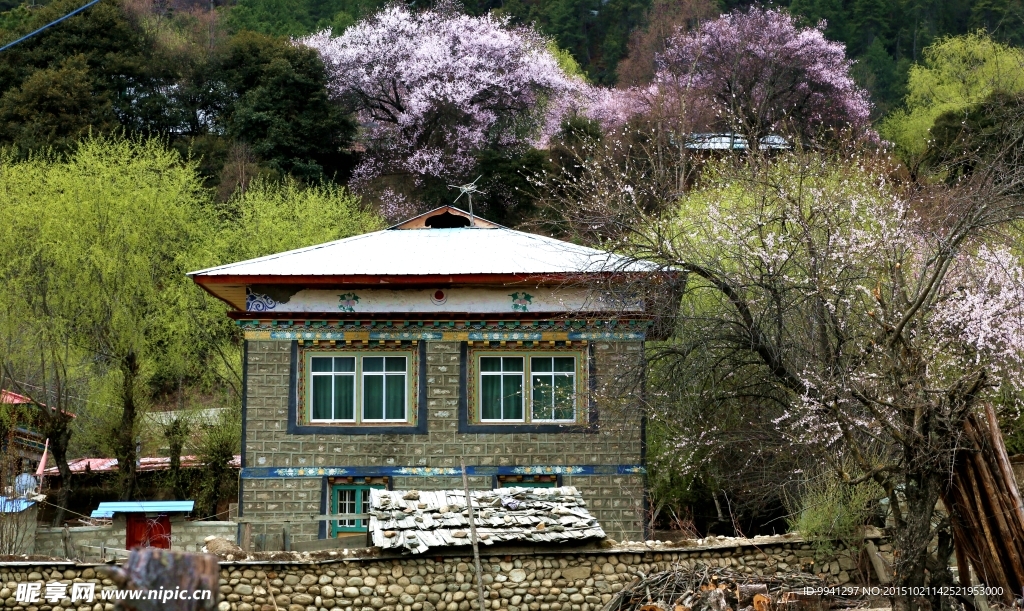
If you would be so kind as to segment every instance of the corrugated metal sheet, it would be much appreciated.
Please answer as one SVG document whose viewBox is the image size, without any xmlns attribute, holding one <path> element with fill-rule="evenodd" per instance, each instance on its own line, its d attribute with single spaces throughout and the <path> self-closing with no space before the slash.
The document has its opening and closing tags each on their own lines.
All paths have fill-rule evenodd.
<svg viewBox="0 0 1024 611">
<path fill-rule="evenodd" d="M 72 473 L 107 473 L 116 471 L 118 466 L 118 460 L 114 458 L 82 458 L 69 461 L 69 467 Z M 166 470 L 170 468 L 170 457 L 144 457 L 139 460 L 137 471 L 151 471 Z M 186 468 L 193 468 L 203 466 L 197 457 L 191 455 L 181 456 L 181 467 Z M 227 465 L 232 468 L 240 468 L 240 455 L 235 455 Z M 60 475 L 58 467 L 50 467 L 43 472 L 45 476 L 56 476 Z"/>
<path fill-rule="evenodd" d="M 116 513 L 173 513 L 192 512 L 195 501 L 129 501 L 127 502 L 101 502 L 98 508 L 91 513 L 91 518 L 110 518 Z"/>
<path fill-rule="evenodd" d="M 532 275 L 589 273 L 631 271 L 656 271 L 655 265 L 639 263 L 614 254 L 542 236 L 503 228 L 464 227 L 459 228 L 403 230 L 390 229 L 352 237 L 342 240 L 193 272 L 189 276 L 264 276 L 429 275 L 520 274 Z"/>
<path fill-rule="evenodd" d="M 24 498 L 15 498 L 0 496 L 0 513 L 20 513 L 35 504 L 34 502 Z"/>
<path fill-rule="evenodd" d="M 603 529 L 586 508 L 586 503 L 575 487 L 567 486 L 558 488 L 524 488 L 514 487 L 470 492 L 479 544 L 486 546 L 511 542 L 565 543 L 605 537 Z M 430 491 L 390 491 L 373 489 L 370 493 L 370 528 L 373 545 L 383 548 L 402 549 L 421 554 L 432 547 L 471 545 L 470 526 L 464 490 Z"/>
</svg>

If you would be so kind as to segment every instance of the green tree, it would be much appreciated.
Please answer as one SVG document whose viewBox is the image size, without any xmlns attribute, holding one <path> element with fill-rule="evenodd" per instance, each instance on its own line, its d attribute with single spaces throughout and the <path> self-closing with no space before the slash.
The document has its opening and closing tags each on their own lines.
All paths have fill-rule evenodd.
<svg viewBox="0 0 1024 611">
<path fill-rule="evenodd" d="M 139 421 L 150 397 L 147 384 L 158 367 L 185 366 L 181 361 L 200 334 L 190 326 L 189 305 L 196 303 L 195 290 L 183 273 L 200 265 L 202 251 L 195 246 L 208 243 L 214 220 L 203 206 L 204 196 L 193 168 L 156 142 L 85 140 L 66 161 L 39 157 L 22 162 L 7 161 L 0 172 L 0 188 L 5 194 L 5 205 L 0 210 L 0 225 L 3 229 L 5 295 L 29 329 L 54 328 L 64 340 L 88 354 L 95 367 L 94 391 L 100 402 L 115 406 L 117 425 L 105 433 L 120 464 L 121 498 L 130 499 L 134 493 Z"/>
<path fill-rule="evenodd" d="M 879 126 L 883 137 L 893 142 L 899 155 L 913 167 L 918 167 L 927 149 L 930 130 L 938 117 L 944 113 L 960 111 L 980 102 L 994 92 L 1018 93 L 1024 90 L 1024 52 L 997 42 L 987 35 L 979 33 L 942 39 L 925 50 L 923 64 L 911 66 L 904 108 L 894 112 Z"/>
<path fill-rule="evenodd" d="M 122 129 L 137 133 L 164 133 L 172 129 L 174 113 L 167 113 L 168 100 L 166 94 L 174 74 L 166 57 L 159 53 L 150 36 L 126 14 L 119 4 L 103 2 L 58 24 L 0 54 L 0 91 L 4 92 L 4 120 L 9 123 L 3 131 L 0 142 L 36 149 L 52 146 L 66 152 L 75 135 L 91 131 L 97 135 Z M 0 40 L 7 42 L 63 15 L 80 6 L 79 0 L 57 0 L 29 12 L 31 18 L 14 20 L 11 30 L 0 31 Z"/>
<path fill-rule="evenodd" d="M 61 150 L 69 150 L 75 141 L 91 132 L 102 133 L 112 131 L 118 123 L 109 97 L 98 91 L 94 80 L 91 76 L 83 55 L 76 55 L 65 60 L 55 67 L 36 71 L 26 78 L 19 87 L 10 89 L 0 97 L 0 138 L 12 144 L 22 154 L 51 147 Z"/>
<path fill-rule="evenodd" d="M 345 151 L 356 130 L 353 121 L 341 106 L 328 98 L 327 79 L 323 64 L 314 50 L 289 43 L 287 39 L 250 32 L 241 32 L 230 39 L 218 61 L 217 80 L 223 83 L 225 96 L 218 120 L 229 137 L 247 144 L 261 160 L 275 170 L 306 180 L 330 179 L 348 170 L 351 155 Z"/>
</svg>

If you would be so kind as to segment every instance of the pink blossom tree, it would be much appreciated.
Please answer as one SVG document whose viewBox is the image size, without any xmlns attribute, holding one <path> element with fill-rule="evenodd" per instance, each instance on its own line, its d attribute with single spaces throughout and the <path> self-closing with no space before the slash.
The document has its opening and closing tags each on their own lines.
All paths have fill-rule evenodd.
<svg viewBox="0 0 1024 611">
<path fill-rule="evenodd" d="M 760 138 L 775 133 L 794 136 L 806 142 L 828 130 L 852 128 L 860 131 L 868 126 L 870 106 L 866 92 L 857 86 L 850 75 L 851 60 L 846 59 L 844 44 L 825 40 L 824 23 L 812 28 L 799 28 L 791 16 L 781 10 L 752 7 L 744 11 L 737 10 L 705 23 L 691 32 L 678 32 L 667 41 L 666 49 L 657 59 L 656 84 L 682 90 L 697 90 L 716 111 L 720 129 L 744 135 L 756 146 Z"/>
<path fill-rule="evenodd" d="M 424 180 L 439 179 L 450 182 L 472 176 L 479 152 L 490 147 L 518 147 L 542 143 L 559 125 L 564 114 L 572 110 L 586 86 L 583 81 L 564 72 L 542 38 L 529 28 L 511 26 L 506 19 L 489 15 L 474 17 L 443 9 L 415 12 L 403 6 L 391 6 L 334 38 L 329 30 L 304 38 L 300 42 L 317 50 L 329 70 L 331 93 L 352 102 L 362 123 L 366 158 L 356 171 L 355 184 L 362 187 L 377 179 L 411 178 L 411 184 L 420 189 Z M 382 188 L 394 192 L 393 183 Z"/>
</svg>

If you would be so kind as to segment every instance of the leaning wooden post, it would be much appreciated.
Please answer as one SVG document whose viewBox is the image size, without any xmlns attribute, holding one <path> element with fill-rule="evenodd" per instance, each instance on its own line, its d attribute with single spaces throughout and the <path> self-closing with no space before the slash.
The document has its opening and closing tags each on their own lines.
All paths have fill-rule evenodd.
<svg viewBox="0 0 1024 611">
<path fill-rule="evenodd" d="M 467 473 L 464 458 L 460 458 L 463 482 L 468 512 L 468 516 L 470 525 L 470 535 L 474 560 L 478 589 L 478 601 L 480 611 L 484 611 L 485 600 L 484 589 L 482 578 L 482 570 L 479 552 L 478 541 L 475 523 L 475 517 L 469 490 Z"/>
</svg>

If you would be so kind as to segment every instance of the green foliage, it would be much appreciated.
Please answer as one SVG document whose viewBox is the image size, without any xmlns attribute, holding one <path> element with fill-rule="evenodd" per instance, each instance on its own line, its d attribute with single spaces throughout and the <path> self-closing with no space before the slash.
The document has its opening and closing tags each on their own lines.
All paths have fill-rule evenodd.
<svg viewBox="0 0 1024 611">
<path fill-rule="evenodd" d="M 995 92 L 981 102 L 963 109 L 947 111 L 938 116 L 930 130 L 930 140 L 924 163 L 948 182 L 954 182 L 973 173 L 979 164 L 993 161 L 1005 151 L 1019 146 L 1024 133 L 1024 95 Z"/>
<path fill-rule="evenodd" d="M 213 518 L 217 512 L 217 501 L 225 496 L 222 491 L 230 485 L 235 475 L 228 465 L 232 458 L 241 451 L 242 422 L 240 406 L 236 404 L 220 413 L 218 420 L 215 424 L 200 425 L 201 431 L 198 439 L 193 445 L 192 449 L 197 458 L 204 466 L 200 480 L 197 507 L 198 515 L 204 518 Z"/>
<path fill-rule="evenodd" d="M 331 185 L 303 188 L 295 182 L 278 183 L 259 180 L 253 182 L 250 187 L 227 203 L 222 210 L 226 220 L 219 242 L 219 261 L 223 263 L 257 257 L 335 240 L 383 228 L 383 220 L 361 207 L 358 199 L 342 188 Z"/>
<path fill-rule="evenodd" d="M 845 482 L 833 472 L 823 472 L 805 481 L 794 509 L 796 514 L 790 519 L 790 527 L 812 542 L 821 551 L 827 553 L 832 551 L 833 543 L 840 542 L 851 548 L 856 548 L 860 529 L 869 523 L 872 516 L 872 504 L 885 496 L 880 486 L 872 481 L 853 484 Z"/>
<path fill-rule="evenodd" d="M 647 10 L 652 0 L 551 0 L 542 2 L 537 0 L 508 0 L 497 12 L 511 16 L 518 23 L 533 24 L 544 34 L 551 37 L 559 48 L 569 52 L 592 82 L 609 85 L 616 83 L 616 65 L 627 55 L 629 37 L 632 31 L 643 22 Z"/>
<path fill-rule="evenodd" d="M 143 133 L 160 132 L 168 127 L 166 87 L 172 75 L 167 59 L 157 52 L 152 39 L 128 18 L 117 3 L 103 2 L 3 52 L 0 56 L 0 91 L 4 92 L 0 107 L 6 127 L 0 133 L 0 143 L 14 144 L 22 154 L 47 147 L 68 151 L 75 138 L 90 132 L 99 135 L 122 129 Z M 77 0 L 56 0 L 31 11 L 16 9 L 0 19 L 5 28 L 0 31 L 0 41 L 7 42 L 65 14 L 82 4 Z"/>
<path fill-rule="evenodd" d="M 277 36 L 300 36 L 330 27 L 335 35 L 339 35 L 350 25 L 374 12 L 386 4 L 381 0 L 241 0 L 229 9 L 227 17 L 227 25 L 234 32 L 246 30 Z"/>
<path fill-rule="evenodd" d="M 1024 52 L 997 42 L 982 32 L 963 36 L 946 38 L 925 50 L 924 63 L 913 66 L 910 70 L 905 103 L 907 107 L 893 113 L 881 125 L 881 134 L 894 143 L 898 152 L 904 159 L 913 164 L 920 160 L 928 148 L 929 133 L 937 118 L 944 113 L 958 112 L 981 102 L 994 92 L 1017 93 L 1024 91 Z"/>
<path fill-rule="evenodd" d="M 350 143 L 355 127 L 342 108 L 328 99 L 326 74 L 322 63 L 313 49 L 295 45 L 284 39 L 250 32 L 243 32 L 229 39 L 217 69 L 218 80 L 224 84 L 229 101 L 218 119 L 229 136 L 250 146 L 255 154 L 272 168 L 301 179 L 314 181 L 332 177 L 346 165 L 348 157 L 342 149 Z"/>
</svg>

